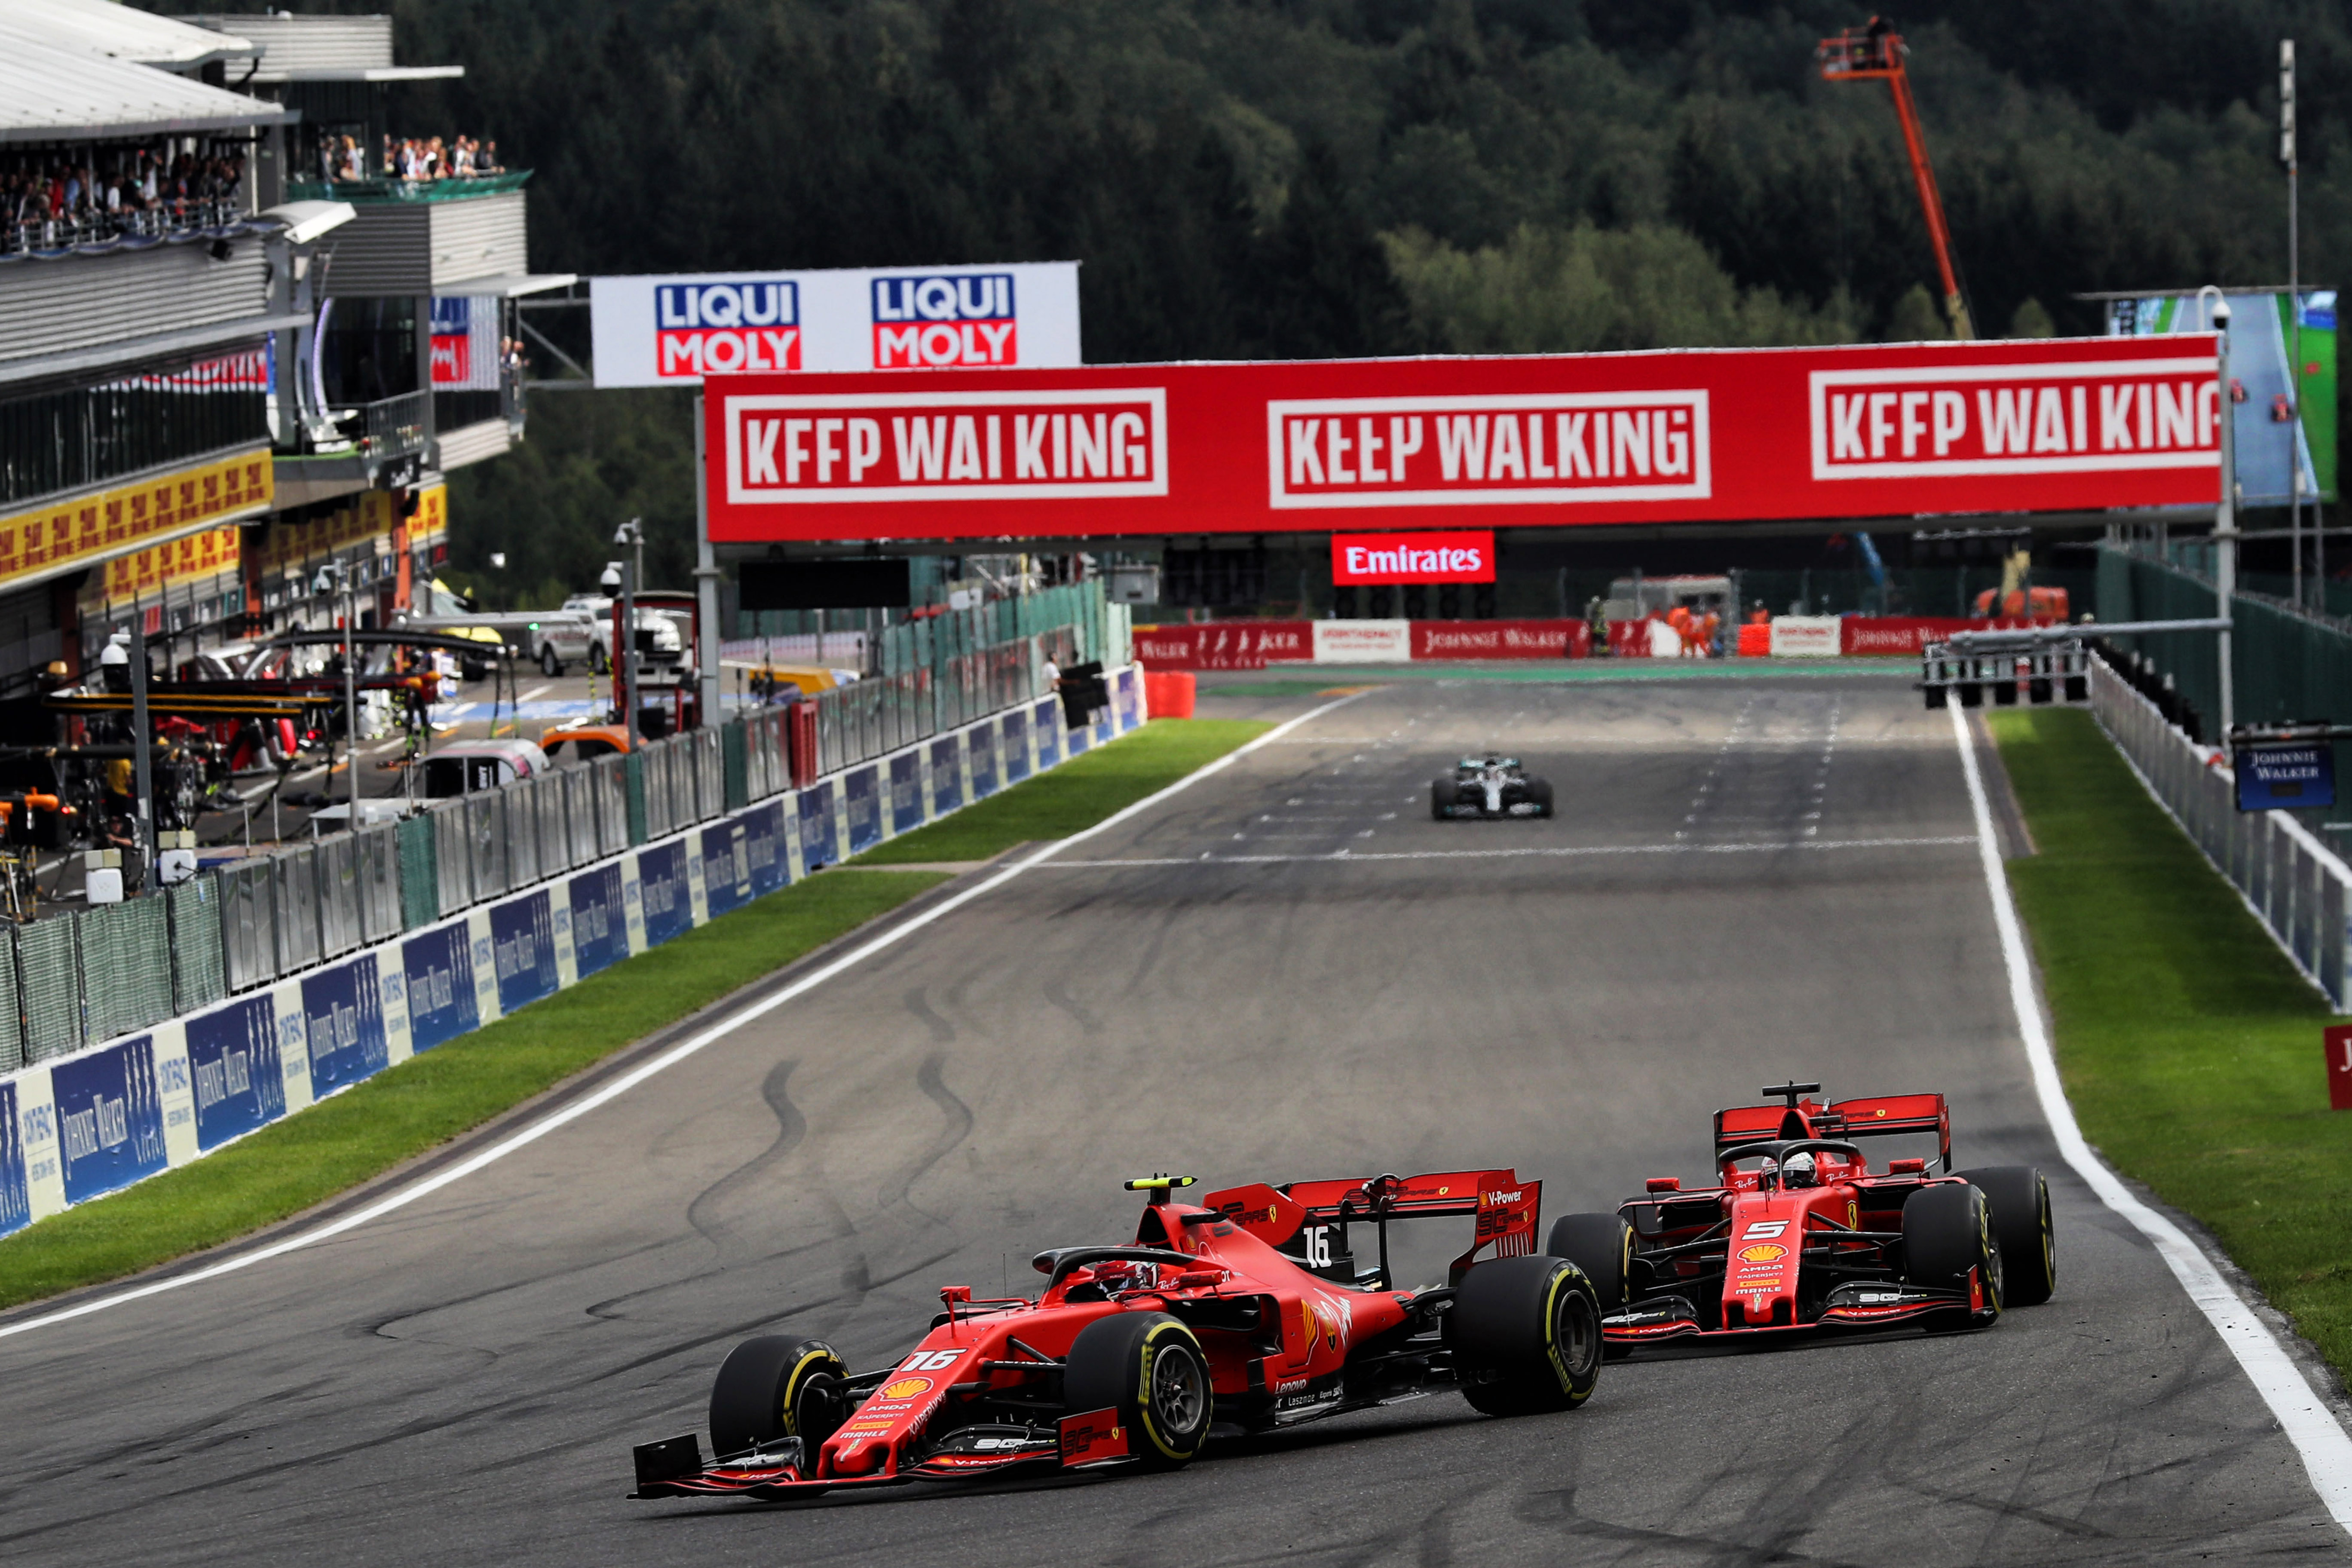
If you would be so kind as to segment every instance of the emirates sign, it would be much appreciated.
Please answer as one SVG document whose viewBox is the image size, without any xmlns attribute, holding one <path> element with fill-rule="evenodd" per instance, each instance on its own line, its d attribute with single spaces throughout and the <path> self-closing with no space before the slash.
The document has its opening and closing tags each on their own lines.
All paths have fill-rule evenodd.
<svg viewBox="0 0 2352 1568">
<path fill-rule="evenodd" d="M 721 542 L 1267 533 L 1399 528 L 1455 534 L 1454 548 L 1493 552 L 1457 532 L 1515 526 L 1892 518 L 2213 504 L 2219 492 L 2217 360 L 2210 336 L 1552 356 L 716 376 L 706 381 L 710 532 Z M 1341 582 L 1483 581 L 1456 565 L 1414 561 L 1399 574 L 1343 576 Z"/>
<path fill-rule="evenodd" d="M 1336 585 L 1462 584 L 1493 583 L 1496 578 L 1493 532 L 1462 531 L 1380 534 L 1337 534 L 1332 539 L 1332 576 Z"/>
</svg>

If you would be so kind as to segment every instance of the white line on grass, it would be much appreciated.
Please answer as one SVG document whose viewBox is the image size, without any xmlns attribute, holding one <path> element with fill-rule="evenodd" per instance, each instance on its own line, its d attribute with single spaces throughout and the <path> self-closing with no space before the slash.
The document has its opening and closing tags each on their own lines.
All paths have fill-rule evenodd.
<svg viewBox="0 0 2352 1568">
<path fill-rule="evenodd" d="M 128 1289 L 15 1323 L 0 1324 L 0 1338 L 11 1337 L 220 1277 L 355 1229 L 464 1179 L 618 1098 L 740 1028 L 879 953 L 958 909 L 1002 887 L 1056 853 L 1129 820 L 1292 731 L 1366 694 L 1360 690 L 1301 714 L 1094 825 L 1042 847 L 971 888 L 940 901 L 771 994 L 751 1003 L 591 1094 L 552 1110 L 460 1163 L 334 1221 L 183 1275 Z"/>
<path fill-rule="evenodd" d="M 2039 1099 L 2063 1156 L 2104 1203 L 2144 1234 L 2238 1362 L 2297 1450 L 2323 1503 L 2339 1525 L 2352 1531 L 2352 1441 L 2273 1334 L 2181 1228 L 2136 1197 L 2095 1153 L 2083 1136 L 2063 1089 L 2032 982 L 2021 927 L 1995 841 L 1990 806 L 1963 709 L 1949 709 L 1975 822 L 1981 865 L 1991 900 L 2013 1008 Z"/>
</svg>

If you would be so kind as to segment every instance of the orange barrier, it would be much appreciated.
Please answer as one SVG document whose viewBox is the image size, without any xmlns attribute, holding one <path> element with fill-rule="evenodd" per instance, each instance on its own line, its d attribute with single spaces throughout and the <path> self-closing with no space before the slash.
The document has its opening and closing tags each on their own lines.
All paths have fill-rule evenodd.
<svg viewBox="0 0 2352 1568">
<path fill-rule="evenodd" d="M 1189 719 L 1193 716 L 1196 693 L 1196 677 L 1190 671 L 1151 671 L 1147 669 L 1144 674 L 1146 701 L 1151 717 Z"/>
<path fill-rule="evenodd" d="M 1769 657 L 1770 653 L 1770 628 L 1769 624 L 1748 623 L 1738 627 L 1738 653 L 1739 657 Z"/>
</svg>

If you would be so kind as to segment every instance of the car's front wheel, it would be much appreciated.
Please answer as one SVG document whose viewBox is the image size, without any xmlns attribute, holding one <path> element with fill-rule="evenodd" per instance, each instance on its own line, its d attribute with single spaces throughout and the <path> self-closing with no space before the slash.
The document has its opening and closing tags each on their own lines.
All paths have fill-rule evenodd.
<svg viewBox="0 0 2352 1568">
<path fill-rule="evenodd" d="M 1173 1468 L 1189 1463 L 1204 1446 L 1214 1408 L 1209 1364 L 1193 1331 L 1172 1315 L 1157 1312 L 1122 1312 L 1090 1322 L 1076 1338 L 1066 1358 L 1063 1381 L 1066 1407 L 1074 1415 L 1108 1408 L 1117 1412 L 1118 1424 L 1130 1431 L 1129 1454 L 1149 1468 Z"/>
<path fill-rule="evenodd" d="M 824 1341 L 765 1335 L 740 1342 L 727 1357 L 715 1379 L 709 1411 L 714 1458 L 751 1452 L 781 1437 L 799 1437 L 803 1444 L 803 1466 L 814 1466 L 818 1447 L 846 1420 L 845 1385 L 849 1372 L 839 1354 Z"/>
<path fill-rule="evenodd" d="M 1433 820 L 1443 821 L 1449 819 L 1459 793 L 1453 780 L 1440 779 L 1433 782 L 1431 788 L 1432 816 Z"/>
<path fill-rule="evenodd" d="M 1908 1284 L 1941 1289 L 1967 1290 L 1972 1269 L 1981 1282 L 1983 1308 L 1969 1317 L 1979 1327 L 1997 1319 L 2002 1304 L 2001 1256 L 1994 1245 L 1990 1211 L 1983 1193 L 1974 1185 L 1955 1182 L 1928 1185 L 1911 1194 L 1902 1211 L 1905 1279 Z"/>
</svg>

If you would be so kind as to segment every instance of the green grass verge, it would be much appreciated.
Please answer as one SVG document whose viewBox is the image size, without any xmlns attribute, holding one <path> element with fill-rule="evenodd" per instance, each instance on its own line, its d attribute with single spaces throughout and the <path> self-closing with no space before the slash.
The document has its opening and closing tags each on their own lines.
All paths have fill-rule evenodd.
<svg viewBox="0 0 2352 1568">
<path fill-rule="evenodd" d="M 2320 1029 L 2331 1019 L 2325 1002 L 2294 969 L 2227 883 L 2147 794 L 2085 710 L 2042 708 L 1988 716 L 2039 855 L 2008 863 L 2010 878 L 2043 974 L 2063 1079 L 2086 1136 L 2118 1167 L 2201 1223 L 2342 1374 L 2352 1364 L 2352 1116 L 2328 1110 Z"/>
<path fill-rule="evenodd" d="M 1096 823 L 1264 733 L 1271 725 L 1255 721 L 1201 720 L 1155 721 L 1111 745 L 1094 750 L 931 825 L 887 842 L 854 858 L 856 866 L 985 860 L 1021 842 L 1060 838 Z"/>
<path fill-rule="evenodd" d="M 487 1027 L 439 1047 L 196 1162 L 37 1223 L 0 1242 L 0 1308 L 124 1276 L 234 1238 L 294 1215 L 465 1132 L 630 1043 L 661 1028 L 948 879 L 937 873 L 901 872 L 882 876 L 823 876 L 789 887 L 584 980 Z"/>
</svg>

